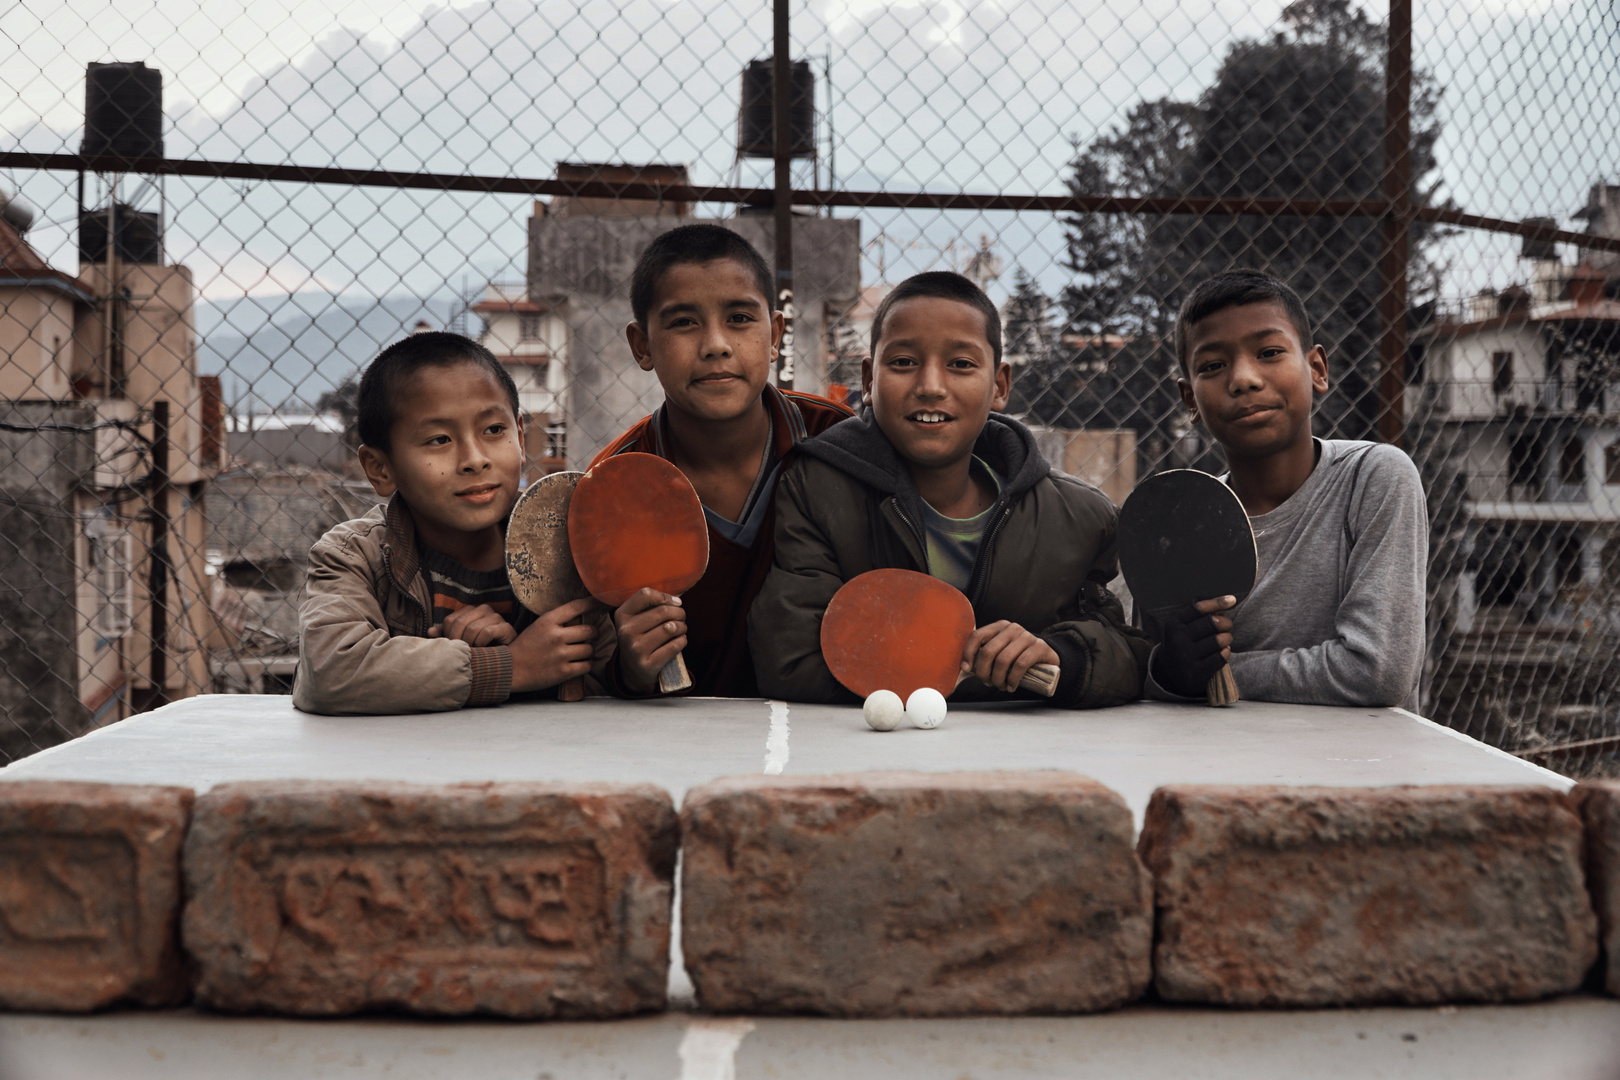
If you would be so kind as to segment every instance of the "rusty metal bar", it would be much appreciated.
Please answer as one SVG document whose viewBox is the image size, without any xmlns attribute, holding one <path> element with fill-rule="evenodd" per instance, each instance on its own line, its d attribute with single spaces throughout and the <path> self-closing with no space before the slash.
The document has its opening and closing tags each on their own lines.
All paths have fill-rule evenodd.
<svg viewBox="0 0 1620 1080">
<path fill-rule="evenodd" d="M 170 523 L 168 505 L 169 476 L 170 402 L 159 398 L 152 404 L 153 424 L 152 463 L 150 486 L 150 550 L 148 576 L 151 654 L 150 658 L 151 700 L 148 706 L 154 708 L 166 704 L 168 603 L 168 584 L 170 573 L 167 544 Z"/>
<path fill-rule="evenodd" d="M 776 371 L 776 386 L 791 390 L 794 384 L 793 297 L 793 254 L 792 247 L 794 195 L 792 177 L 793 134 L 791 124 L 792 69 L 789 10 L 789 0 L 774 0 L 772 103 L 774 154 L 774 242 L 777 300 L 785 325 Z"/>
<path fill-rule="evenodd" d="M 1390 0 L 1387 33 L 1384 162 L 1383 189 L 1388 208 L 1383 217 L 1379 309 L 1380 331 L 1377 433 L 1382 441 L 1399 446 L 1404 444 L 1408 287 L 1408 265 L 1411 219 L 1410 101 L 1411 89 L 1411 0 Z"/>
<path fill-rule="evenodd" d="M 773 207 L 774 188 L 626 183 L 373 170 L 183 159 L 132 159 L 0 151 L 0 166 L 74 172 L 119 170 L 154 175 L 481 193 L 630 199 L 673 202 L 716 202 Z M 831 191 L 798 189 L 792 193 L 794 205 L 915 209 L 1075 213 L 1370 217 L 1383 218 L 1390 210 L 1385 200 L 1171 196 L 1149 197 L 1091 196 L 902 191 Z M 1483 216 L 1445 208 L 1411 208 L 1409 219 L 1508 235 L 1544 239 L 1596 250 L 1620 252 L 1620 239 Z"/>
</svg>

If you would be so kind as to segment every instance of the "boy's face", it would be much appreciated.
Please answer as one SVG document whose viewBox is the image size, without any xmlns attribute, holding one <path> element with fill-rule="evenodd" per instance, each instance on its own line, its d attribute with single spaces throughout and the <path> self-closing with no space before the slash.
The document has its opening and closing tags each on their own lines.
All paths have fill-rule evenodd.
<svg viewBox="0 0 1620 1080">
<path fill-rule="evenodd" d="M 635 358 L 642 370 L 655 371 L 671 407 L 702 421 L 736 420 L 757 405 L 779 347 L 784 325 L 781 313 L 773 313 L 752 272 L 734 259 L 721 259 L 703 263 L 679 263 L 667 269 L 657 283 L 644 327 L 632 321 L 625 332 Z"/>
<path fill-rule="evenodd" d="M 1327 392 L 1326 354 L 1319 345 L 1306 349 L 1283 304 L 1268 301 L 1223 309 L 1188 327 L 1184 373 L 1178 384 L 1184 404 L 1231 456 L 1256 458 L 1275 454 L 1309 438 L 1313 394 Z"/>
<path fill-rule="evenodd" d="M 400 492 L 425 540 L 433 547 L 435 535 L 481 532 L 504 521 L 516 500 L 523 457 L 520 429 L 506 392 L 492 373 L 479 364 L 460 362 L 420 368 L 395 387 L 390 450 L 362 447 L 360 455 L 367 476 L 379 496 Z"/>
<path fill-rule="evenodd" d="M 901 458 L 914 465 L 936 468 L 967 459 L 992 410 L 1004 409 L 1010 392 L 1010 366 L 996 363 L 982 312 L 963 302 L 936 297 L 914 297 L 895 304 L 886 314 L 875 355 L 862 362 L 863 389 L 882 431 Z"/>
</svg>

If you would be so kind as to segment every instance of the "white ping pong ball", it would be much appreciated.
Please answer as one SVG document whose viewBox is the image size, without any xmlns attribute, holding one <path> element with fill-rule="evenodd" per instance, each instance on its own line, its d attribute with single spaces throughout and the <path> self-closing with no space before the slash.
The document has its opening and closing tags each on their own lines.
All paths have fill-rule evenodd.
<svg viewBox="0 0 1620 1080">
<path fill-rule="evenodd" d="M 895 730 L 900 724 L 905 715 L 905 708 L 900 698 L 895 692 L 888 690 L 877 690 L 866 698 L 863 708 L 863 714 L 868 725 L 874 730 L 885 732 Z"/>
<path fill-rule="evenodd" d="M 947 706 L 944 696 L 933 687 L 923 687 L 914 691 L 906 701 L 905 713 L 915 727 L 923 729 L 933 729 L 941 725 L 946 718 Z"/>
</svg>

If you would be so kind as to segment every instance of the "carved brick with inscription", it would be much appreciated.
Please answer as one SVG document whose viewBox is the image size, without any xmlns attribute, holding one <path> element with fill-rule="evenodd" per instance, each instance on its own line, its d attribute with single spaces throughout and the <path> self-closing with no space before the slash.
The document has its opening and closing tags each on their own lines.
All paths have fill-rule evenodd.
<svg viewBox="0 0 1620 1080">
<path fill-rule="evenodd" d="M 1167 1000 L 1245 1006 L 1309 1006 L 1523 1001 L 1576 990 L 1597 956 L 1596 921 L 1582 880 L 1582 824 L 1569 797 L 1555 790 L 1531 786 L 1342 788 L 1176 785 L 1155 791 L 1146 813 L 1138 849 L 1155 879 L 1157 916 L 1154 968 L 1157 991 Z"/>
<path fill-rule="evenodd" d="M 30 1011 L 87 1011 L 122 1002 L 151 1006 L 171 1005 L 184 1000 L 188 989 L 177 934 L 181 894 L 180 857 L 193 797 L 191 789 L 47 781 L 0 782 L 0 1008 Z"/>
<path fill-rule="evenodd" d="M 196 994 L 200 1002 L 224 1010 L 335 1016 L 373 1008 L 448 1015 L 480 1013 L 526 1018 L 606 1018 L 665 1006 L 677 821 L 668 794 L 648 785 L 506 783 L 433 786 L 286 781 L 220 785 L 199 800 L 186 852 L 185 946 L 197 966 Z"/>
<path fill-rule="evenodd" d="M 1605 986 L 1610 994 L 1620 996 L 1620 780 L 1584 781 L 1572 793 L 1581 809 L 1585 827 L 1588 885 L 1599 918 L 1606 965 Z"/>
<path fill-rule="evenodd" d="M 1133 817 L 1119 794 L 1073 773 L 1033 771 L 939 774 L 878 772 L 802 778 L 753 776 L 720 780 L 690 790 L 683 805 L 682 947 L 701 1006 L 715 1012 L 899 1016 L 1086 1012 L 1120 1006 L 1141 995 L 1150 980 L 1151 882 L 1133 851 Z"/>
</svg>

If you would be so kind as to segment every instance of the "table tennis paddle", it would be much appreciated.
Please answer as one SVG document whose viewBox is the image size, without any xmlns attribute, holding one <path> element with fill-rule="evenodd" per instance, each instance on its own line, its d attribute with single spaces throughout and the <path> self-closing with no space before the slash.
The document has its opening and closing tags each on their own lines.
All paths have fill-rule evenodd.
<svg viewBox="0 0 1620 1080">
<path fill-rule="evenodd" d="M 1257 552 L 1249 517 L 1235 493 L 1216 477 L 1198 470 L 1180 469 L 1157 473 L 1138 484 L 1123 504 L 1118 519 L 1118 549 L 1122 571 L 1136 603 L 1145 612 L 1161 619 L 1202 600 L 1229 595 L 1241 602 L 1253 588 L 1257 572 Z M 1227 705 L 1240 699 L 1229 665 L 1224 665 L 1206 686 L 1208 705 Z"/>
<path fill-rule="evenodd" d="M 965 647 L 976 626 L 971 604 L 960 590 L 930 575 L 903 569 L 879 569 L 860 574 L 846 582 L 831 599 L 820 626 L 820 641 L 824 660 L 836 680 L 863 699 L 879 689 L 891 690 L 905 700 L 916 689 L 929 686 L 948 696 L 968 674 L 960 669 Z M 1060 672 L 1056 665 L 1036 664 L 1023 677 L 1019 687 L 1050 697 L 1055 692 Z"/>
<path fill-rule="evenodd" d="M 655 455 L 631 452 L 615 455 L 595 465 L 577 480 L 567 517 L 567 529 L 574 562 L 585 588 L 601 602 L 616 608 L 644 587 L 678 596 L 695 585 L 705 572 L 709 555 L 708 528 L 701 503 L 689 480 L 672 463 Z M 680 653 L 660 671 L 659 690 L 668 693 L 689 688 L 693 683 Z"/>
<path fill-rule="evenodd" d="M 530 484 L 519 497 L 508 519 L 506 535 L 506 562 L 509 581 L 517 600 L 532 612 L 540 616 L 562 605 L 590 595 L 580 578 L 571 555 L 567 526 L 570 501 L 582 473 L 575 471 L 549 473 Z M 558 689 L 559 701 L 578 701 L 584 699 L 584 678 L 576 676 L 565 681 Z"/>
</svg>

